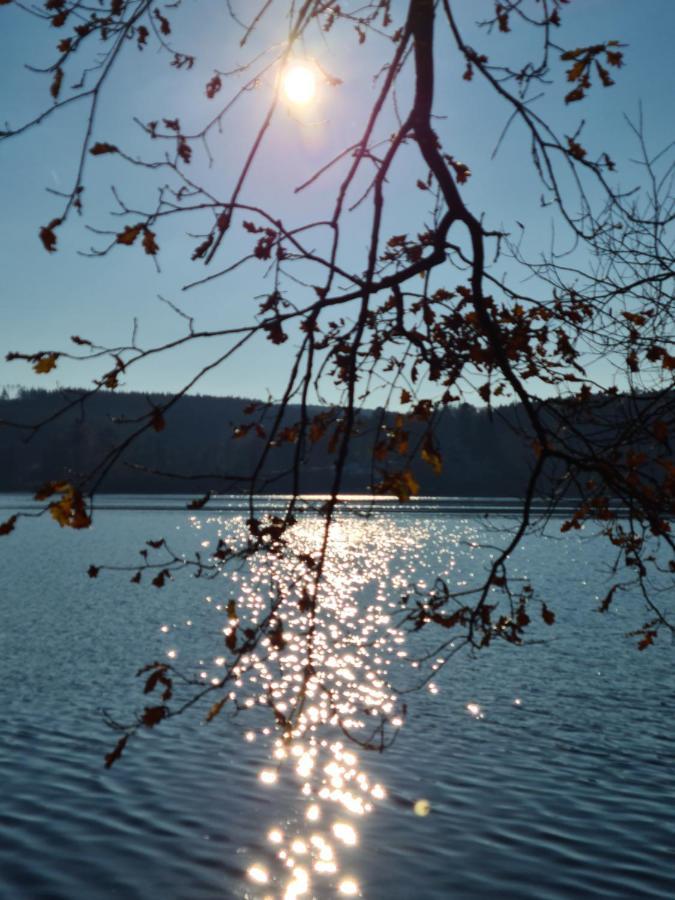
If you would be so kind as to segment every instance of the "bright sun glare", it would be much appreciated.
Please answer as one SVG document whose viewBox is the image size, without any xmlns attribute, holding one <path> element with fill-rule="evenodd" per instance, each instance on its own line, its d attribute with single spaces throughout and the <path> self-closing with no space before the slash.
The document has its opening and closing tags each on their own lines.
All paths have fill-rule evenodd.
<svg viewBox="0 0 675 900">
<path fill-rule="evenodd" d="M 315 97 L 317 84 L 315 71 L 309 65 L 302 63 L 296 63 L 289 66 L 285 72 L 282 79 L 283 90 L 288 100 L 294 104 L 303 106 L 308 104 Z"/>
</svg>

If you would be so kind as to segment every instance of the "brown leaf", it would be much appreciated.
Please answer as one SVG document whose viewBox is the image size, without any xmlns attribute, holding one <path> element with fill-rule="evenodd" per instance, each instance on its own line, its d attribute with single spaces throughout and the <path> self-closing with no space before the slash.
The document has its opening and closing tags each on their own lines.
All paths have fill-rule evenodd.
<svg viewBox="0 0 675 900">
<path fill-rule="evenodd" d="M 147 694 L 152 692 L 163 677 L 167 669 L 167 665 L 159 665 L 148 677 L 144 686 L 143 693 Z"/>
<path fill-rule="evenodd" d="M 613 601 L 615 592 L 616 592 L 618 585 L 614 585 L 609 591 L 602 602 L 598 609 L 599 612 L 607 612 L 610 606 Z"/>
<path fill-rule="evenodd" d="M 155 240 L 156 234 L 147 227 L 143 229 L 143 234 L 142 245 L 147 255 L 156 255 L 159 249 L 159 247 Z"/>
<path fill-rule="evenodd" d="M 177 152 L 180 157 L 186 164 L 190 164 L 192 153 L 192 149 L 184 137 L 180 136 L 178 140 L 177 148 Z"/>
<path fill-rule="evenodd" d="M 119 152 L 118 148 L 114 145 L 104 142 L 97 142 L 89 150 L 90 154 L 95 156 Z"/>
<path fill-rule="evenodd" d="M 553 611 L 548 608 L 546 603 L 542 602 L 541 612 L 542 618 L 546 624 L 550 626 L 554 624 L 555 620 L 555 615 Z"/>
<path fill-rule="evenodd" d="M 151 728 L 160 723 L 168 714 L 168 708 L 162 704 L 161 706 L 151 707 L 146 707 L 142 717 L 142 722 L 146 727 Z"/>
<path fill-rule="evenodd" d="M 60 92 L 63 78 L 63 71 L 61 67 L 57 67 L 50 88 L 50 93 L 54 100 L 57 100 Z"/>
<path fill-rule="evenodd" d="M 143 228 L 143 224 L 138 224 L 133 226 L 126 226 L 121 233 L 117 234 L 116 239 L 116 243 L 127 246 L 131 246 L 133 244 Z"/>
<path fill-rule="evenodd" d="M 199 509 L 203 508 L 211 497 L 211 493 L 209 490 L 203 497 L 194 499 L 188 503 L 187 508 L 193 510 Z"/>
<path fill-rule="evenodd" d="M 268 339 L 273 343 L 278 345 L 283 343 L 288 339 L 280 324 L 279 320 L 275 319 L 270 322 L 266 322 L 263 326 L 267 334 Z"/>
<path fill-rule="evenodd" d="M 220 700 L 213 704 L 209 710 L 206 717 L 206 722 L 212 721 L 221 711 L 227 700 L 227 695 Z"/>
<path fill-rule="evenodd" d="M 13 531 L 18 517 L 15 513 L 6 520 L 0 524 L 0 536 L 4 536 L 7 535 Z"/>
<path fill-rule="evenodd" d="M 53 220 L 46 226 L 44 226 L 40 229 L 39 236 L 45 248 L 49 252 L 55 252 L 56 249 L 57 239 L 54 229 L 61 224 L 62 220 L 59 218 Z"/>
<path fill-rule="evenodd" d="M 427 436 L 421 451 L 421 457 L 433 470 L 436 476 L 440 476 L 443 467 L 441 454 L 435 446 L 430 436 Z"/>
<path fill-rule="evenodd" d="M 160 432 L 164 430 L 166 426 L 166 423 L 161 411 L 159 408 L 155 407 L 153 410 L 151 417 L 151 426 L 156 432 Z"/>
<path fill-rule="evenodd" d="M 114 749 L 109 753 L 105 755 L 105 767 L 110 768 L 121 756 L 129 738 L 129 735 L 124 735 L 117 743 Z"/>
<path fill-rule="evenodd" d="M 163 587 L 168 576 L 170 579 L 170 573 L 168 569 L 163 569 L 158 573 L 152 581 L 153 585 L 158 588 L 163 588 Z"/>
<path fill-rule="evenodd" d="M 577 87 L 565 96 L 565 103 L 569 103 L 579 101 L 585 96 L 582 87 Z"/>
<path fill-rule="evenodd" d="M 644 633 L 644 637 L 642 639 L 638 644 L 638 650 L 642 651 L 654 643 L 654 639 L 657 635 L 657 631 L 649 630 Z"/>
<path fill-rule="evenodd" d="M 206 95 L 208 99 L 213 99 L 215 95 L 219 92 L 222 86 L 222 82 L 220 76 L 217 74 L 215 74 L 206 85 Z"/>
</svg>

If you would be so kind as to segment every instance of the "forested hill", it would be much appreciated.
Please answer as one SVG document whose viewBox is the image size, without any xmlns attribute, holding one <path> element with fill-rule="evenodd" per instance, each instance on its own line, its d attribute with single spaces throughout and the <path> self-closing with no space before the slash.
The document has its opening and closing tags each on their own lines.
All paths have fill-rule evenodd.
<svg viewBox="0 0 675 900">
<path fill-rule="evenodd" d="M 213 489 L 229 493 L 245 489 L 240 477 L 250 475 L 276 412 L 276 407 L 250 409 L 252 401 L 236 397 L 186 396 L 165 414 L 165 427 L 160 431 L 149 429 L 127 449 L 100 487 L 109 492 L 195 492 Z M 138 420 L 169 397 L 133 393 L 101 392 L 35 432 L 0 425 L 0 491 L 33 491 L 46 480 L 63 479 L 76 482 L 138 426 Z M 442 455 L 442 472 L 438 475 L 422 460 L 412 464 L 422 494 L 453 496 L 517 496 L 522 494 L 533 456 L 532 447 L 511 429 L 518 418 L 518 407 L 507 407 L 492 417 L 465 403 L 444 413 L 436 429 L 436 440 Z M 342 490 L 360 493 L 371 483 L 372 449 L 395 419 L 389 414 L 382 429 L 380 411 L 361 412 Z M 21 390 L 16 397 L 0 397 L 0 422 L 31 424 L 46 420 L 67 402 L 77 399 L 81 391 Z M 331 490 L 335 457 L 329 446 L 340 414 L 316 408 L 311 413 L 325 412 L 322 435 L 311 446 L 307 461 L 301 466 L 301 491 L 318 493 Z M 290 472 L 295 446 L 292 440 L 293 425 L 299 420 L 299 408 L 290 406 L 284 418 L 285 438 L 270 452 L 263 470 L 261 488 L 270 492 L 288 492 L 292 485 Z M 411 451 L 422 437 L 425 425 L 413 422 L 408 428 Z M 405 466 L 405 456 L 394 453 L 386 463 L 391 471 Z M 159 475 L 155 472 L 205 476 L 188 480 Z M 385 463 L 376 463 L 374 480 L 382 477 Z M 236 476 L 231 479 L 211 477 L 218 475 Z"/>
</svg>

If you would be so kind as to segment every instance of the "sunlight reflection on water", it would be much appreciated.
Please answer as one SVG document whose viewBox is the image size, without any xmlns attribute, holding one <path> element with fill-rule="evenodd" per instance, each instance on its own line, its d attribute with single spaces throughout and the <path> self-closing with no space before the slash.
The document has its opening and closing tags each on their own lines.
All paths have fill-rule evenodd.
<svg viewBox="0 0 675 900">
<path fill-rule="evenodd" d="M 302 519 L 291 532 L 289 554 L 260 554 L 235 571 L 224 570 L 220 592 L 228 598 L 207 597 L 226 642 L 269 619 L 270 629 L 262 642 L 239 655 L 228 699 L 240 710 L 264 707 L 271 713 L 266 727 L 248 729 L 243 738 L 249 742 L 266 739 L 268 761 L 257 774 L 261 790 L 293 785 L 293 807 L 269 794 L 264 800 L 271 817 L 260 828 L 267 837 L 267 848 L 245 870 L 250 891 L 264 890 L 263 897 L 293 898 L 310 895 L 318 889 L 352 897 L 362 893 L 358 881 L 349 871 L 349 852 L 359 844 L 359 819 L 368 815 L 388 796 L 386 786 L 370 776 L 361 758 L 361 748 L 382 749 L 392 742 L 405 720 L 406 707 L 393 686 L 396 680 L 409 684 L 410 676 L 399 677 L 402 670 L 411 671 L 404 631 L 396 624 L 401 611 L 399 596 L 419 570 L 421 537 L 414 526 L 402 529 L 387 522 L 344 517 L 333 524 L 319 593 L 314 597 L 313 560 L 319 561 L 324 529 L 317 519 Z M 193 527 L 229 544 L 241 539 L 247 529 L 243 517 L 210 517 L 203 521 L 193 516 Z M 425 799 L 409 805 L 417 815 L 426 816 L 431 808 Z M 218 682 L 218 673 L 206 668 L 201 677 Z M 225 658 L 214 655 L 210 665 L 221 668 Z M 417 679 L 426 675 L 414 661 Z M 453 567 L 452 553 L 448 554 L 447 572 Z M 298 558 L 310 559 L 310 565 L 298 565 Z M 429 693 L 439 690 L 429 682 Z M 443 659 L 431 663 L 436 669 Z"/>
</svg>

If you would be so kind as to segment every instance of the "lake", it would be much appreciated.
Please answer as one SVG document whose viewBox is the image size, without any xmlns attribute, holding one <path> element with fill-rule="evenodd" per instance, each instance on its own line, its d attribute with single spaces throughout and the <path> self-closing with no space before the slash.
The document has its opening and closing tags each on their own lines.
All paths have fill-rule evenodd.
<svg viewBox="0 0 675 900">
<path fill-rule="evenodd" d="M 221 714 L 205 725 L 211 700 L 132 738 L 122 758 L 108 771 L 102 761 L 118 738 L 104 723 L 103 712 L 124 723 L 148 702 L 137 669 L 156 660 L 169 662 L 206 686 L 222 672 L 229 600 L 236 600 L 238 615 L 262 615 L 275 582 L 293 577 L 279 560 L 267 558 L 209 580 L 178 576 L 161 589 L 129 583 L 129 573 L 102 572 L 93 580 L 85 574 L 90 564 L 126 565 L 150 539 L 165 538 L 182 553 L 242 534 L 247 513 L 237 498 L 216 498 L 214 511 L 187 512 L 183 497 L 107 497 L 88 532 L 67 532 L 46 519 L 24 522 L 0 544 L 0 785 L 0 897 L 10 900 L 127 900 L 359 896 L 373 900 L 464 898 L 673 898 L 675 888 L 675 646 L 663 637 L 642 653 L 625 633 L 646 621 L 639 597 L 620 592 L 607 614 L 596 610 L 608 587 L 612 554 L 586 530 L 560 535 L 558 520 L 524 540 L 511 561 L 513 573 L 530 578 L 557 615 L 553 627 L 536 620 L 529 646 L 494 645 L 478 653 L 437 648 L 450 634 L 429 629 L 409 635 L 398 626 L 401 596 L 411 583 L 430 585 L 439 573 L 458 587 L 478 576 L 513 521 L 513 500 L 424 500 L 404 508 L 379 502 L 368 518 L 366 502 L 353 497 L 335 528 L 314 651 L 354 735 L 365 737 L 370 713 L 388 712 L 394 744 L 381 753 L 365 750 L 335 726 L 335 712 L 320 690 L 308 698 L 305 733 L 291 742 L 281 741 L 269 703 L 283 716 L 302 682 L 302 648 L 288 618 L 284 653 L 249 661 Z M 321 538 L 316 517 L 301 518 L 295 539 L 310 552 Z M 0 521 L 28 498 L 0 496 Z"/>
</svg>

